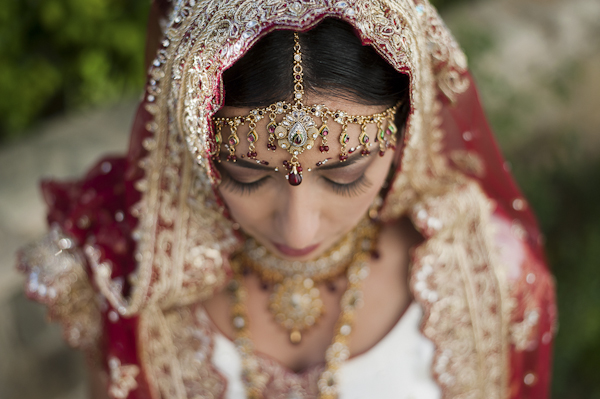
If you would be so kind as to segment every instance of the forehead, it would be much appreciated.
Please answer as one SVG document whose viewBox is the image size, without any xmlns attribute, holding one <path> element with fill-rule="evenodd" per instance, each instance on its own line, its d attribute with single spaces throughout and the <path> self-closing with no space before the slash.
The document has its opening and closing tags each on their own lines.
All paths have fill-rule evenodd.
<svg viewBox="0 0 600 399">
<path fill-rule="evenodd" d="M 276 145 L 276 149 L 272 151 L 268 150 L 269 134 L 267 127 L 269 120 L 267 116 L 256 123 L 255 152 L 257 153 L 256 160 L 248 159 L 247 154 L 250 147 L 248 136 L 251 130 L 248 122 L 237 127 L 237 134 L 240 143 L 236 146 L 236 152 L 238 159 L 270 167 L 281 167 L 285 161 L 289 161 L 293 155 Z M 309 167 L 332 162 L 339 163 L 338 155 L 343 149 L 339 139 L 342 132 L 342 125 L 329 118 L 326 123 L 330 132 L 326 143 L 329 148 L 329 152 L 321 152 L 318 147 L 323 144 L 321 136 L 316 139 L 313 148 L 305 150 L 297 156 L 300 163 Z M 365 116 L 379 113 L 385 111 L 386 107 L 361 104 L 338 98 L 327 98 L 323 96 L 310 96 L 303 102 L 309 106 L 325 105 L 329 110 L 342 111 L 348 115 Z M 355 149 L 359 146 L 359 137 L 361 133 L 361 126 L 350 122 L 347 126 L 347 131 L 349 138 L 346 148 L 352 158 Z M 248 115 L 254 108 L 230 107 L 224 107 L 214 116 L 230 118 Z M 223 139 L 223 147 L 221 151 L 226 155 L 228 151 L 226 147 L 230 130 L 227 126 L 222 129 Z M 367 134 L 374 139 L 377 129 L 376 124 L 367 124 Z M 320 118 L 311 116 L 317 126 L 321 126 Z M 277 118 L 277 122 L 281 121 L 281 116 Z M 240 162 L 246 166 L 249 162 Z"/>
<path fill-rule="evenodd" d="M 323 105 L 332 110 L 337 110 L 344 111 L 352 115 L 368 115 L 384 111 L 387 107 L 378 105 L 367 105 L 334 96 L 320 95 L 305 95 L 302 100 L 306 106 L 319 105 Z M 246 115 L 254 108 L 248 107 L 234 107 L 224 106 L 214 115 L 217 117 L 232 117 L 237 116 Z"/>
</svg>

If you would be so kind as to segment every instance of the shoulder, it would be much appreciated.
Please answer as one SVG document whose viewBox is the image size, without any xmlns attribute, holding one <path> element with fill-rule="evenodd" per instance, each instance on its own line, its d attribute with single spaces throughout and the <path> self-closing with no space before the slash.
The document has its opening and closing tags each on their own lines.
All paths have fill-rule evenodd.
<svg viewBox="0 0 600 399">
<path fill-rule="evenodd" d="M 30 244 L 18 252 L 18 269 L 26 275 L 25 293 L 29 298 L 47 306 L 49 318 L 62 324 L 64 338 L 70 346 L 91 352 L 95 351 L 101 329 L 100 312 L 95 296 L 94 290 L 86 272 L 86 261 L 75 240 L 65 234 L 58 226 L 54 225 L 48 234 L 41 239 Z"/>
<path fill-rule="evenodd" d="M 42 184 L 42 191 L 47 208 L 47 219 L 51 229 L 45 236 L 18 251 L 17 267 L 26 277 L 25 292 L 30 298 L 47 306 L 50 319 L 62 323 L 65 339 L 71 346 L 89 351 L 95 351 L 101 332 L 101 317 L 98 294 L 91 280 L 89 263 L 83 249 L 86 244 L 93 243 L 98 244 L 111 243 L 108 249 L 116 248 L 121 249 L 123 259 L 131 253 L 130 224 L 128 224 L 125 179 L 127 163 L 123 157 L 108 157 L 99 161 L 82 179 L 71 181 L 46 180 Z"/>
</svg>

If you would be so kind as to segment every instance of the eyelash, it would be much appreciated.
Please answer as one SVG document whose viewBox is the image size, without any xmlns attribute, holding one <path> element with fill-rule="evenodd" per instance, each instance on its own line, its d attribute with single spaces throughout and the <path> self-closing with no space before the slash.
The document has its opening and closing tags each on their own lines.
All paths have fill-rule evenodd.
<svg viewBox="0 0 600 399">
<path fill-rule="evenodd" d="M 354 181 L 350 183 L 344 184 L 337 183 L 331 180 L 324 178 L 327 183 L 336 194 L 349 197 L 356 196 L 365 192 L 365 189 L 369 188 L 372 184 L 366 177 L 363 173 L 359 178 Z"/>
<path fill-rule="evenodd" d="M 325 178 L 324 179 L 336 195 L 351 197 L 364 193 L 365 189 L 371 186 L 371 183 L 364 174 L 353 182 L 345 184 L 337 183 L 329 179 Z M 223 173 L 223 181 L 224 187 L 228 188 L 242 195 L 249 195 L 253 193 L 266 183 L 268 177 L 265 177 L 254 182 L 248 183 L 242 183 L 231 178 L 231 177 Z"/>
<path fill-rule="evenodd" d="M 242 183 L 233 179 L 225 173 L 223 173 L 223 186 L 230 189 L 235 192 L 239 193 L 240 195 L 251 194 L 253 193 L 266 183 L 268 176 L 260 179 L 254 182 L 248 183 Z"/>
</svg>

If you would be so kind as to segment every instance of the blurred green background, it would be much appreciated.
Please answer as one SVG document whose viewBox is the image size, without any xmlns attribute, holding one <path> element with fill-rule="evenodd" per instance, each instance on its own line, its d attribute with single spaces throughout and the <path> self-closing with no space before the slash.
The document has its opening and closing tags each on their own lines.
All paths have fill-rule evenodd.
<svg viewBox="0 0 600 399">
<path fill-rule="evenodd" d="M 534 209 L 546 238 L 548 259 L 557 282 L 560 323 L 555 345 L 553 398 L 600 398 L 600 272 L 600 32 L 600 3 L 596 0 L 436 0 L 436 4 L 468 56 L 491 123 L 515 176 Z M 140 93 L 144 81 L 143 58 L 148 0 L 0 0 L 0 147 L 9 148 L 34 137 L 47 120 L 128 101 Z"/>
<path fill-rule="evenodd" d="M 0 0 L 0 138 L 4 140 L 17 137 L 27 128 L 41 119 L 58 113 L 91 106 L 102 105 L 140 91 L 144 81 L 143 64 L 146 22 L 150 1 L 94 0 Z"/>
</svg>

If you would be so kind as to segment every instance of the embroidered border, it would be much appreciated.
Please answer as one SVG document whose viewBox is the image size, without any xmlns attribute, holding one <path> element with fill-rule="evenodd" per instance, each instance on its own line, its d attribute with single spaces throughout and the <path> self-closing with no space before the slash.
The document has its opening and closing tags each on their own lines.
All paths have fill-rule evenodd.
<svg viewBox="0 0 600 399">
<path fill-rule="evenodd" d="M 213 342 L 213 333 L 210 328 L 210 324 L 202 308 L 199 306 L 181 307 L 164 312 L 159 309 L 148 309 L 144 311 L 140 321 L 140 357 L 147 372 L 151 377 L 149 381 L 155 398 L 175 398 L 180 399 L 221 398 L 225 392 L 226 382 L 212 364 Z"/>
</svg>

